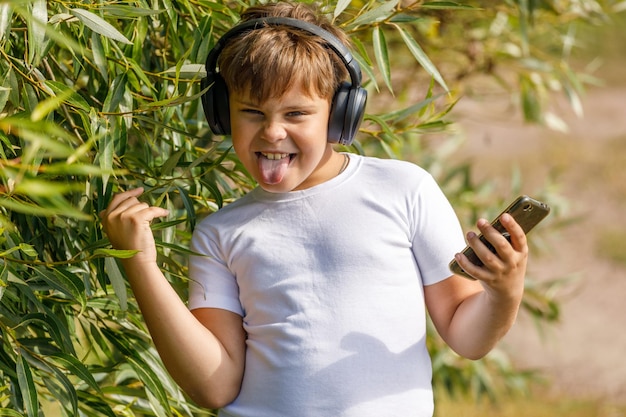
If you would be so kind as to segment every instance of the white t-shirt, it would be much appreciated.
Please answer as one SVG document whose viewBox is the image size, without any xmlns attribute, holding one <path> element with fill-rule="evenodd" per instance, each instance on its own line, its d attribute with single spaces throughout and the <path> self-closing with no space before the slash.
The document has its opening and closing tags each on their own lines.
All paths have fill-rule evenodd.
<svg viewBox="0 0 626 417">
<path fill-rule="evenodd" d="M 240 394 L 235 401 L 220 412 L 222 416 L 267 417 L 304 417 L 433 416 L 431 365 L 425 342 L 426 322 L 423 288 L 449 277 L 448 263 L 465 244 L 459 223 L 451 206 L 432 177 L 420 167 L 407 162 L 350 155 L 350 163 L 344 172 L 327 182 L 305 190 L 276 194 L 257 188 L 242 198 L 211 215 L 199 224 L 194 233 L 192 249 L 207 256 L 192 256 L 190 262 L 190 309 L 209 307 L 225 309 L 242 315 L 247 338 L 245 373 Z"/>
</svg>

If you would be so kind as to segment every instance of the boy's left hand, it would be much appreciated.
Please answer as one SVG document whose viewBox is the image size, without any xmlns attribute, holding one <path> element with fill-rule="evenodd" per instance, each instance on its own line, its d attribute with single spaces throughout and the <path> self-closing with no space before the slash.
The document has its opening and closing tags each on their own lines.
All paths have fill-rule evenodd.
<svg viewBox="0 0 626 417">
<path fill-rule="evenodd" d="M 520 298 L 523 291 L 528 254 L 528 249 L 526 236 L 523 230 L 510 214 L 505 214 L 500 218 L 501 223 L 510 235 L 510 242 L 485 219 L 478 220 L 477 227 L 487 240 L 495 249 L 495 254 L 481 241 L 476 233 L 472 232 L 467 233 L 467 241 L 484 265 L 478 266 L 470 262 L 468 258 L 461 254 L 457 254 L 455 258 L 461 267 L 472 276 L 483 283 L 485 290 L 496 296 L 510 298 Z"/>
</svg>

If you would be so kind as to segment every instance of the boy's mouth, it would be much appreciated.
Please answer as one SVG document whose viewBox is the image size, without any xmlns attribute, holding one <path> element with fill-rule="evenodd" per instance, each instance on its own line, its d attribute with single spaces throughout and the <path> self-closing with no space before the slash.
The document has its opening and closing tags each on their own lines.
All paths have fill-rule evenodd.
<svg viewBox="0 0 626 417">
<path fill-rule="evenodd" d="M 296 155 L 291 153 L 263 152 L 256 152 L 259 172 L 262 181 L 267 184 L 276 184 L 282 181 L 286 173 L 290 163 Z"/>
</svg>

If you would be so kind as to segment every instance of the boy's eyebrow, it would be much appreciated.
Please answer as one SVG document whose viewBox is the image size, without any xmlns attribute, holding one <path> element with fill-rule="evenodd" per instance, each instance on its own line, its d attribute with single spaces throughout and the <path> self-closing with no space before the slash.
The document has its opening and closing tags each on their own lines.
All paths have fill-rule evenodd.
<svg viewBox="0 0 626 417">
<path fill-rule="evenodd" d="M 280 108 L 283 110 L 305 110 L 316 106 L 312 104 L 306 104 L 296 103 L 294 104 L 288 104 Z M 252 107 L 256 108 L 261 107 L 261 103 L 257 103 L 247 100 L 235 99 L 233 101 L 240 105 L 248 107 Z"/>
</svg>

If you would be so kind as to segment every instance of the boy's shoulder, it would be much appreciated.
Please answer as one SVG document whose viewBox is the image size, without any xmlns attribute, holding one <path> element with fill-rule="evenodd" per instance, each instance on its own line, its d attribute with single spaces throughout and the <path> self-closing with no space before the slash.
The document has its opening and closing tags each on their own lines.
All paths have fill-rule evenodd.
<svg viewBox="0 0 626 417">
<path fill-rule="evenodd" d="M 420 166 L 412 162 L 396 159 L 388 159 L 366 156 L 357 156 L 360 160 L 360 170 L 364 171 L 367 175 L 371 175 L 386 180 L 393 180 L 399 182 L 409 182 L 420 181 L 426 177 L 431 177 L 430 173 Z"/>
</svg>

